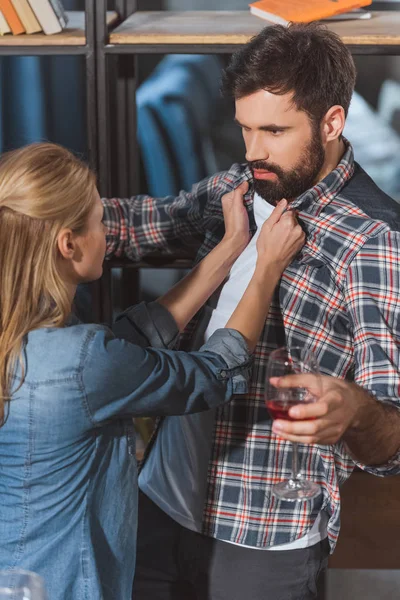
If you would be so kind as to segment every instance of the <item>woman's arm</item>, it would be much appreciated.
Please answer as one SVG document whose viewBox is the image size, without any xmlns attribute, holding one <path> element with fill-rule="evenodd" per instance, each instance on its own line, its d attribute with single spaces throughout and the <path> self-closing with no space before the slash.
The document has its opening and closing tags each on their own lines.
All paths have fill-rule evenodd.
<svg viewBox="0 0 400 600">
<path fill-rule="evenodd" d="M 108 328 L 92 326 L 81 353 L 82 361 L 81 369 L 83 396 L 87 413 L 93 425 L 98 425 L 111 418 L 129 415 L 136 416 L 171 415 L 184 414 L 208 410 L 230 400 L 233 395 L 244 394 L 248 391 L 247 382 L 249 375 L 251 362 L 246 344 L 242 336 L 235 331 L 219 330 L 211 336 L 204 351 L 186 353 L 186 352 L 142 347 L 114 337 Z"/>
<path fill-rule="evenodd" d="M 243 204 L 243 196 L 248 188 L 248 183 L 244 182 L 233 191 L 226 194 L 221 198 L 225 224 L 225 235 L 221 242 L 184 278 L 163 296 L 158 298 L 157 302 L 167 308 L 174 318 L 180 331 L 182 331 L 186 325 L 228 275 L 232 265 L 247 245 L 249 240 L 249 228 L 247 212 Z"/>
<path fill-rule="evenodd" d="M 274 290 L 284 270 L 303 245 L 305 240 L 305 236 L 292 211 L 285 212 L 287 205 L 287 200 L 282 199 L 262 228 L 257 243 L 258 257 L 254 274 L 239 304 L 226 325 L 227 328 L 235 329 L 241 333 L 247 342 L 250 351 L 254 350 L 265 322 Z"/>
</svg>

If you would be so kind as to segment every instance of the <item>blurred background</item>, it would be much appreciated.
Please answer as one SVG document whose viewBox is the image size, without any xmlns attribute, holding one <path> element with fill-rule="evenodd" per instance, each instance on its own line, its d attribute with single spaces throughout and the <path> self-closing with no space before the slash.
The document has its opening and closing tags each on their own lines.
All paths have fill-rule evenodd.
<svg viewBox="0 0 400 600">
<path fill-rule="evenodd" d="M 177 120 L 176 128 L 185 123 L 190 127 L 196 154 L 188 154 L 184 163 L 178 159 L 171 129 L 166 132 L 165 123 L 159 123 L 159 133 L 170 154 L 171 172 L 162 182 L 159 173 L 152 172 L 149 162 L 149 150 L 152 140 L 144 140 L 139 130 L 139 140 L 142 158 L 139 191 L 162 195 L 188 187 L 200 178 L 228 167 L 234 162 L 243 160 L 244 153 L 240 130 L 232 124 L 232 106 L 220 98 L 218 88 L 219 73 L 229 57 L 222 55 L 183 56 L 139 55 L 139 110 L 146 114 L 150 93 L 169 98 L 169 106 L 158 107 L 162 118 L 163 111 Z M 4 57 L 0 58 L 1 95 L 0 100 L 0 150 L 4 151 L 40 139 L 47 139 L 61 143 L 81 154 L 86 155 L 83 58 L 70 56 L 48 57 Z M 381 188 L 400 201 L 400 56 L 355 56 L 358 72 L 357 86 L 345 132 L 354 145 L 356 158 Z M 138 10 L 224 10 L 247 9 L 247 3 L 242 0 L 138 0 Z M 66 10 L 84 10 L 84 0 L 62 0 Z M 372 8 L 388 7 L 400 10 L 399 0 L 372 3 Z M 172 105 L 172 90 L 177 102 L 185 103 L 185 108 L 179 111 Z M 166 87 L 166 83 L 172 76 L 174 83 Z"/>
<path fill-rule="evenodd" d="M 138 192 L 161 196 L 177 193 L 203 178 L 244 159 L 244 149 L 240 130 L 233 123 L 233 105 L 220 97 L 219 90 L 219 74 L 230 57 L 223 55 L 139 55 L 137 103 L 140 159 Z M 1 95 L 0 100 L 0 148 L 2 152 L 36 141 L 47 140 L 60 143 L 87 158 L 84 58 L 69 56 L 18 57 L 2 56 L 0 62 Z M 355 56 L 358 73 L 356 90 L 349 113 L 345 134 L 353 144 L 356 159 L 386 193 L 400 202 L 400 56 Z M 329 569 L 326 585 L 327 600 L 394 600 L 400 597 L 400 570 L 361 570 Z M 247 3 L 242 0 L 138 0 L 138 10 L 247 10 Z M 152 299 L 164 292 L 183 274 L 184 270 L 142 269 L 139 273 L 131 271 L 132 285 L 138 286 L 137 298 Z M 124 308 L 125 301 L 121 290 L 123 278 L 121 269 L 112 269 L 114 312 Z M 373 2 L 372 9 L 400 10 L 400 0 Z M 84 10 L 84 0 L 62 0 L 66 10 Z M 82 317 L 90 321 L 90 299 L 82 289 Z"/>
</svg>

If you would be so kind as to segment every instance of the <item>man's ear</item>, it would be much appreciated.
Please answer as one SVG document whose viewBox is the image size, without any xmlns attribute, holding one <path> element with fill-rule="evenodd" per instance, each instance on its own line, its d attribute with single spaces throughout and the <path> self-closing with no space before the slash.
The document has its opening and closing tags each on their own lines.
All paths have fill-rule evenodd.
<svg viewBox="0 0 400 600">
<path fill-rule="evenodd" d="M 73 259 L 76 251 L 76 245 L 73 234 L 71 230 L 66 228 L 61 230 L 58 236 L 57 241 L 59 250 L 61 255 L 64 259 L 71 260 Z"/>
<path fill-rule="evenodd" d="M 321 128 L 322 138 L 325 143 L 338 139 L 342 133 L 345 125 L 345 113 L 343 107 L 339 105 L 335 105 L 330 108 L 323 119 L 321 124 Z"/>
</svg>

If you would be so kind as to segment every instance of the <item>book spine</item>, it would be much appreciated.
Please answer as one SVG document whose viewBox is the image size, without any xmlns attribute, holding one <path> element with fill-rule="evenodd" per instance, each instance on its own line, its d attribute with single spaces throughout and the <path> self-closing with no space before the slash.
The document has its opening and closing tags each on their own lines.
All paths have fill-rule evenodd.
<svg viewBox="0 0 400 600">
<path fill-rule="evenodd" d="M 55 13 L 60 23 L 63 28 L 66 28 L 68 23 L 68 17 L 60 0 L 50 0 L 50 2 Z"/>
<path fill-rule="evenodd" d="M 25 29 L 22 24 L 10 0 L 0 0 L 0 9 L 8 24 L 13 34 L 14 35 L 18 35 L 25 32 Z"/>
<path fill-rule="evenodd" d="M 0 10 L 0 35 L 4 35 L 12 32 L 2 12 Z"/>
<path fill-rule="evenodd" d="M 41 31 L 40 25 L 27 0 L 11 0 L 15 10 L 17 13 L 24 27 L 27 34 L 37 33 Z"/>
<path fill-rule="evenodd" d="M 62 28 L 60 23 L 54 10 L 49 0 L 28 0 L 29 4 L 35 15 L 43 31 L 46 35 L 50 35 L 61 32 Z"/>
</svg>

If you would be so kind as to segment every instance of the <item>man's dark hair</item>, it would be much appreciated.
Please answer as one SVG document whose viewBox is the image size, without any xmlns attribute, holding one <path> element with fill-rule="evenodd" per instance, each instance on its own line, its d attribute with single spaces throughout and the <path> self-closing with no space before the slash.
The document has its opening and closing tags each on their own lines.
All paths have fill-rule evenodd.
<svg viewBox="0 0 400 600">
<path fill-rule="evenodd" d="M 278 95 L 293 92 L 294 103 L 298 110 L 304 110 L 314 122 L 320 122 L 331 106 L 338 105 L 342 106 L 347 114 L 356 79 L 356 70 L 351 54 L 338 35 L 317 23 L 309 24 L 292 24 L 287 27 L 276 25 L 267 27 L 234 54 L 223 76 L 222 90 L 227 95 L 240 99 L 258 91 L 264 89 Z"/>
</svg>

